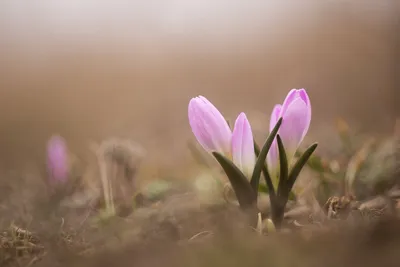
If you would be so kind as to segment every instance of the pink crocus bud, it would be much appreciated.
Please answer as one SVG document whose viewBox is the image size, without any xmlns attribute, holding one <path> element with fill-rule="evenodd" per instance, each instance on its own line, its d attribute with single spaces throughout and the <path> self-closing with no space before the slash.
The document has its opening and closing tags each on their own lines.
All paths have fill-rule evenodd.
<svg viewBox="0 0 400 267">
<path fill-rule="evenodd" d="M 203 96 L 198 96 L 190 100 L 188 108 L 188 112 L 189 122 L 193 133 L 198 141 L 207 152 L 218 152 L 230 158 L 231 156 L 231 146 L 232 132 L 228 124 L 223 116 L 214 105 Z"/>
<path fill-rule="evenodd" d="M 256 158 L 254 148 L 254 143 L 252 131 L 250 124 L 245 114 L 246 113 L 240 113 L 236 120 L 232 136 L 232 156 L 233 162 L 243 173 L 246 177 L 251 178 L 254 169 Z"/>
<path fill-rule="evenodd" d="M 63 183 L 67 181 L 68 177 L 68 155 L 67 146 L 65 140 L 61 136 L 55 135 L 48 140 L 47 146 L 47 166 L 49 174 L 49 178 L 51 183 Z"/>
<path fill-rule="evenodd" d="M 305 89 L 292 89 L 286 97 L 282 105 L 276 105 L 273 110 L 270 122 L 270 132 L 276 124 L 277 120 L 281 117 L 284 119 L 278 132 L 285 148 L 287 158 L 289 164 L 295 153 L 308 131 L 311 120 L 311 106 L 310 101 Z M 278 168 L 279 157 L 276 139 L 275 139 L 268 156 L 268 163 L 271 169 Z"/>
<path fill-rule="evenodd" d="M 277 143 L 276 138 L 275 138 L 271 146 L 267 156 L 267 160 L 269 172 L 272 177 L 276 177 L 279 166 L 279 155 Z M 275 126 L 280 117 L 281 107 L 283 107 L 279 104 L 275 105 L 271 114 L 270 123 L 269 127 L 270 131 L 271 132 Z"/>
</svg>

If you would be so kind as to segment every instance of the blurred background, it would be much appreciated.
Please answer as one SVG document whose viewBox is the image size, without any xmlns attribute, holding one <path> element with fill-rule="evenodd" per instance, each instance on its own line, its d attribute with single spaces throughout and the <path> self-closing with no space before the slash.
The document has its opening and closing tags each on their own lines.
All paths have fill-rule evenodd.
<svg viewBox="0 0 400 267">
<path fill-rule="evenodd" d="M 187 120 L 187 106 L 191 96 L 204 95 L 218 107 L 224 115 L 232 120 L 242 111 L 247 113 L 258 139 L 265 135 L 273 105 L 282 101 L 291 88 L 307 88 L 313 107 L 313 119 L 308 139 L 320 141 L 322 147 L 332 145 L 334 119 L 340 115 L 358 130 L 375 133 L 392 131 L 396 114 L 395 106 L 400 84 L 400 37 L 400 5 L 397 0 L 289 1 L 190 0 L 130 1 L 79 0 L 57 1 L 46 0 L 12 1 L 2 0 L 0 4 L 0 158 L 2 168 L 12 168 L 43 159 L 45 151 L 45 143 L 51 134 L 58 133 L 64 136 L 73 150 L 77 152 L 87 149 L 88 142 L 114 136 L 131 138 L 140 143 L 148 150 L 148 158 L 151 162 L 172 167 L 186 161 L 189 156 L 186 139 L 193 139 Z"/>
</svg>

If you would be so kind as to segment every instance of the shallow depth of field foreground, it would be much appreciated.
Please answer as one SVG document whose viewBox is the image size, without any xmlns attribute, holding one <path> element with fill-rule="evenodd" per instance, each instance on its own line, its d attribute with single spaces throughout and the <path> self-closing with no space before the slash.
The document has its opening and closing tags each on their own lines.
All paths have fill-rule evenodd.
<svg viewBox="0 0 400 267">
<path fill-rule="evenodd" d="M 155 5 L 137 1 L 44 1 L 31 1 L 24 6 L 12 1 L 0 3 L 0 115 L 0 266 L 97 267 L 152 266 L 272 266 L 277 267 L 308 266 L 400 266 L 400 136 L 399 87 L 400 6 L 396 0 L 370 1 L 275 1 L 256 2 L 231 1 L 165 1 Z"/>
</svg>

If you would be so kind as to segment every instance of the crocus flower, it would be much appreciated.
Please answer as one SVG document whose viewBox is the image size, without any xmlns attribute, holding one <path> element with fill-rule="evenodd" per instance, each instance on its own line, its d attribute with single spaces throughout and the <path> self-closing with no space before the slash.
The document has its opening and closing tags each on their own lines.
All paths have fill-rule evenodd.
<svg viewBox="0 0 400 267">
<path fill-rule="evenodd" d="M 309 98 L 305 90 L 303 89 L 292 89 L 288 94 L 282 105 L 276 105 L 272 112 L 270 122 L 270 132 L 274 127 L 278 119 L 282 116 L 283 121 L 278 133 L 280 136 L 285 147 L 286 154 L 289 164 L 295 153 L 308 131 L 311 120 L 311 106 Z M 279 156 L 276 139 L 275 140 L 268 154 L 268 164 L 271 170 L 278 168 Z"/>
<path fill-rule="evenodd" d="M 242 170 L 246 177 L 251 177 L 253 172 L 256 159 L 255 154 L 253 137 L 251 127 L 249 121 L 244 113 L 240 113 L 235 123 L 233 132 L 232 137 L 232 149 L 233 163 L 237 166 Z"/>
<path fill-rule="evenodd" d="M 235 165 L 249 178 L 252 174 L 255 163 L 255 156 L 252 132 L 250 124 L 245 114 L 241 113 L 236 120 L 233 133 L 225 119 L 215 106 L 204 97 L 202 96 L 193 98 L 189 103 L 188 114 L 190 125 L 195 136 L 198 141 L 207 152 L 218 152 L 222 154 L 226 157 L 232 160 Z"/>
<path fill-rule="evenodd" d="M 49 178 L 51 183 L 63 183 L 67 181 L 68 175 L 68 155 L 66 143 L 64 139 L 60 136 L 55 135 L 50 138 L 47 144 L 47 166 L 49 174 Z"/>
<path fill-rule="evenodd" d="M 190 100 L 188 110 L 189 123 L 195 136 L 198 141 L 206 151 L 211 152 L 216 151 L 228 157 L 231 155 L 231 144 L 232 132 L 227 122 L 223 116 L 214 105 L 203 96 L 198 96 Z"/>
</svg>

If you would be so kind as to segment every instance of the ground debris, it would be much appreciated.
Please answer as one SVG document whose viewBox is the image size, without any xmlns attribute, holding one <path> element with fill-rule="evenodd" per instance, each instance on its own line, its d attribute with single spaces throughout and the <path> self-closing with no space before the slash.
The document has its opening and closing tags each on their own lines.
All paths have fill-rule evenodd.
<svg viewBox="0 0 400 267">
<path fill-rule="evenodd" d="M 45 253 L 44 247 L 41 243 L 39 238 L 31 232 L 25 229 L 18 227 L 12 224 L 8 229 L 0 233 L 0 266 L 11 266 L 16 263 L 20 266 L 29 266 L 41 259 Z"/>
</svg>

